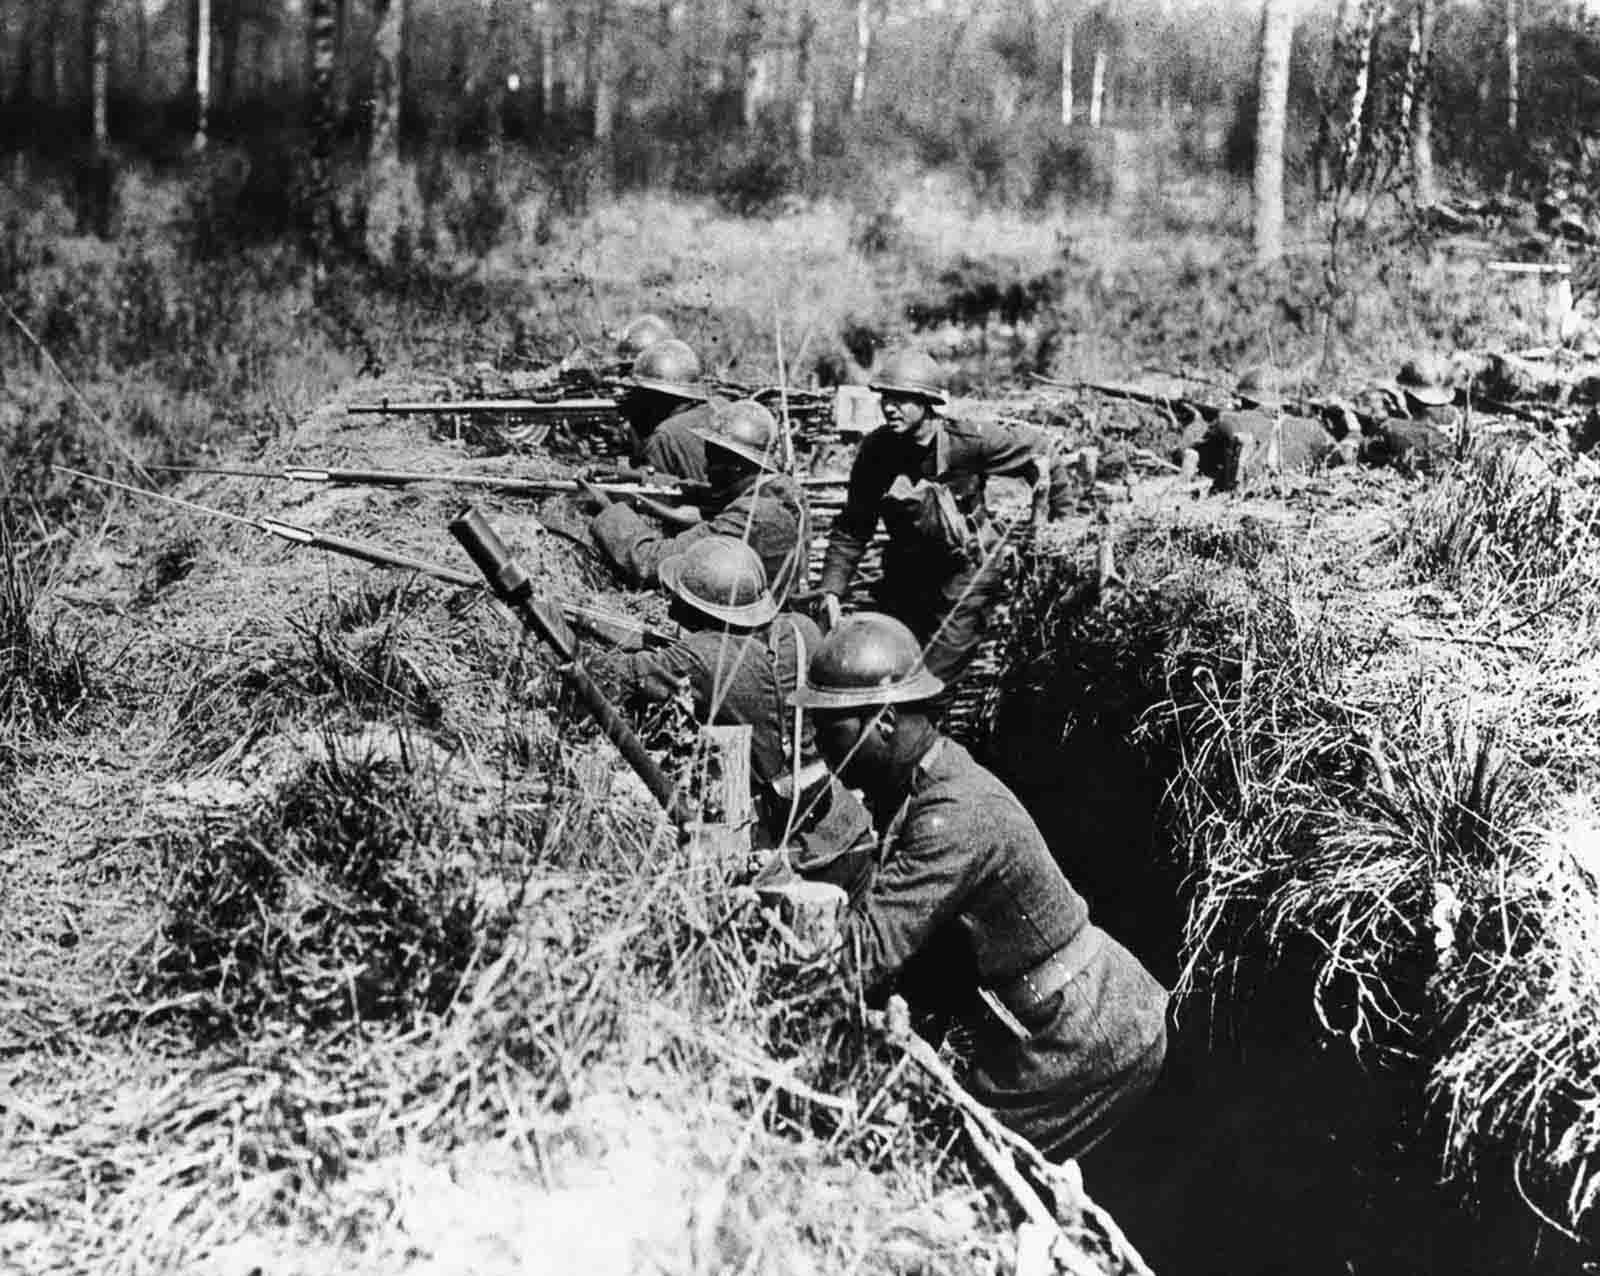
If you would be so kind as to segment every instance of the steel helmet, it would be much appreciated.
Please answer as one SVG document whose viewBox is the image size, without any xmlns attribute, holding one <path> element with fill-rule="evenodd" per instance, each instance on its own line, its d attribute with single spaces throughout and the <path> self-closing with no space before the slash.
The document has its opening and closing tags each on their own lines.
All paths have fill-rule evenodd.
<svg viewBox="0 0 1600 1276">
<path fill-rule="evenodd" d="M 1248 369 L 1240 378 L 1236 390 L 1236 396 L 1246 407 L 1257 407 L 1270 411 L 1278 411 L 1284 407 L 1285 401 L 1278 389 L 1278 378 L 1275 372 L 1265 366 Z"/>
<path fill-rule="evenodd" d="M 626 382 L 629 387 L 692 400 L 705 400 L 708 396 L 700 384 L 701 370 L 699 359 L 687 344 L 675 338 L 668 338 L 654 343 L 636 357 Z"/>
<path fill-rule="evenodd" d="M 759 556 L 746 542 L 730 537 L 713 535 L 694 541 L 684 553 L 665 558 L 658 569 L 661 582 L 674 596 L 695 609 L 715 619 L 746 627 L 756 627 L 774 620 L 779 611 L 769 589 L 766 573 Z"/>
<path fill-rule="evenodd" d="M 1454 396 L 1448 384 L 1448 370 L 1440 359 L 1430 356 L 1420 356 L 1405 361 L 1400 368 L 1397 380 L 1399 387 L 1404 394 L 1426 405 L 1441 406 L 1451 403 Z"/>
<path fill-rule="evenodd" d="M 791 696 L 791 703 L 805 709 L 840 709 L 929 700 L 943 690 L 944 682 L 925 668 L 921 647 L 913 633 L 900 621 L 882 613 L 864 612 L 846 618 L 829 633 L 810 661 L 805 683 Z"/>
<path fill-rule="evenodd" d="M 729 405 L 715 416 L 711 423 L 693 431 L 711 447 L 716 447 L 741 457 L 769 472 L 782 472 L 782 440 L 777 421 L 770 410 L 755 400 L 742 400 Z"/>
<path fill-rule="evenodd" d="M 616 349 L 618 357 L 632 360 L 655 343 L 673 337 L 672 330 L 665 320 L 652 313 L 645 313 L 634 318 L 627 324 L 618 340 Z"/>
<path fill-rule="evenodd" d="M 872 375 L 869 385 L 875 392 L 913 396 L 935 405 L 944 405 L 949 401 L 946 392 L 946 374 L 937 362 L 924 352 L 913 349 L 903 349 L 890 354 L 877 372 Z"/>
</svg>

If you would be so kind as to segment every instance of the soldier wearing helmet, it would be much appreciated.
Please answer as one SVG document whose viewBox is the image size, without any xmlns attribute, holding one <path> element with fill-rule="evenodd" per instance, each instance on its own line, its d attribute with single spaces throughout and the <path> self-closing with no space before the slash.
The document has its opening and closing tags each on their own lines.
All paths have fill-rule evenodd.
<svg viewBox="0 0 1600 1276">
<path fill-rule="evenodd" d="M 703 442 L 697 433 L 708 424 L 714 411 L 725 402 L 704 389 L 700 361 L 688 344 L 671 337 L 651 343 L 634 360 L 617 408 L 628 426 L 631 462 L 697 485 L 706 482 L 706 462 Z"/>
<path fill-rule="evenodd" d="M 1098 1141 L 1151 1089 L 1164 1060 L 1166 991 L 1133 954 L 1089 921 L 1087 905 L 1066 879 L 1031 817 L 1004 784 L 931 724 L 927 704 L 941 689 L 910 629 L 888 616 L 864 612 L 847 618 L 829 634 L 811 659 L 805 684 L 791 698 L 813 716 L 820 753 L 844 783 L 861 789 L 883 839 L 865 891 L 844 916 L 841 952 L 871 1000 L 899 991 L 923 1017 L 970 1024 L 975 1050 L 967 1088 L 1005 1123 L 1053 1158 L 1076 1156 Z"/>
<path fill-rule="evenodd" d="M 660 703 L 686 688 L 703 723 L 750 725 L 752 786 L 761 815 L 762 844 L 783 847 L 790 865 L 804 876 L 831 882 L 852 894 L 862 886 L 872 841 L 869 817 L 861 804 L 834 779 L 817 755 L 810 720 L 788 703 L 822 638 L 814 623 L 804 617 L 779 613 L 759 559 L 749 546 L 734 538 L 708 535 L 660 563 L 660 578 L 672 597 L 672 613 L 684 636 L 672 647 L 629 654 L 605 653 L 591 662 L 596 673 L 626 699 Z"/>
<path fill-rule="evenodd" d="M 809 513 L 802 488 L 781 466 L 784 449 L 781 432 L 770 411 L 758 403 L 723 404 L 696 421 L 694 436 L 706 451 L 706 518 L 675 534 L 662 523 L 683 521 L 652 503 L 642 503 L 647 510 L 667 518 L 648 519 L 627 505 L 609 500 L 587 484 L 583 496 L 597 511 L 591 525 L 598 546 L 630 583 L 645 587 L 658 583 L 661 563 L 705 536 L 722 535 L 745 541 L 757 552 L 780 605 L 804 585 L 808 567 Z"/>
<path fill-rule="evenodd" d="M 1003 586 L 1003 559 L 986 500 L 987 479 L 994 475 L 1020 478 L 1033 487 L 1032 515 L 1036 524 L 1067 513 L 1071 497 L 1070 474 L 1064 462 L 1047 454 L 1029 433 L 1012 427 L 955 420 L 942 414 L 947 402 L 943 369 L 922 351 L 901 350 L 886 359 L 870 385 L 880 395 L 885 423 L 863 440 L 851 469 L 845 504 L 832 528 L 817 595 L 831 622 L 881 521 L 888 534 L 881 581 L 874 592 L 874 605 L 904 621 L 928 646 L 927 667 L 949 685 L 976 654 L 989 613 Z"/>
<path fill-rule="evenodd" d="M 1443 361 L 1428 355 L 1405 360 L 1395 381 L 1380 383 L 1374 390 L 1387 410 L 1380 419 L 1366 423 L 1359 457 L 1369 464 L 1388 466 L 1410 474 L 1434 472 L 1455 454 L 1464 422 L 1453 405 L 1454 394 L 1449 385 L 1449 369 Z"/>
</svg>

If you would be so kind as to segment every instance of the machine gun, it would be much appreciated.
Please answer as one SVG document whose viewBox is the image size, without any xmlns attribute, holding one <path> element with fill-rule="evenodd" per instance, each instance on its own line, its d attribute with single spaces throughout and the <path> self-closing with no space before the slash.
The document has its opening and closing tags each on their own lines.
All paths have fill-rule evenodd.
<svg viewBox="0 0 1600 1276">
<path fill-rule="evenodd" d="M 456 413 L 506 415 L 539 415 L 561 417 L 613 417 L 617 411 L 617 401 L 609 398 L 578 398 L 553 400 L 497 397 L 488 398 L 427 401 L 421 400 L 394 400 L 384 399 L 374 402 L 347 404 L 345 410 L 348 415 L 422 415 Z"/>
<path fill-rule="evenodd" d="M 469 573 L 363 541 L 321 532 L 282 520 L 241 515 L 57 465 L 56 471 L 100 485 L 205 515 L 247 525 L 294 544 L 325 550 L 377 566 L 415 572 L 450 584 L 473 589 L 483 589 L 483 581 Z M 673 633 L 651 627 L 630 617 L 568 602 L 555 604 L 571 626 L 611 645 L 627 648 L 671 646 L 677 639 Z"/>
</svg>

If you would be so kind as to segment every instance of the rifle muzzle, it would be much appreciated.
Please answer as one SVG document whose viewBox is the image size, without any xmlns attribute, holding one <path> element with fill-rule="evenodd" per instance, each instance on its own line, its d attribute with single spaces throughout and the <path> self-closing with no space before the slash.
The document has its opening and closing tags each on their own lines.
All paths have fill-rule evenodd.
<svg viewBox="0 0 1600 1276">
<path fill-rule="evenodd" d="M 519 603 L 532 595 L 532 581 L 480 510 L 475 507 L 469 507 L 449 524 L 449 530 L 462 546 L 498 597 L 508 603 Z"/>
</svg>

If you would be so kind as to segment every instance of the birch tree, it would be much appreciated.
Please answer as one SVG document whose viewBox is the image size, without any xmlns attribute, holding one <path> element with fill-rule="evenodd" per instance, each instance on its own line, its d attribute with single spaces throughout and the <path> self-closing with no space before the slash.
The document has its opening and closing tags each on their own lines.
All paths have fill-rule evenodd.
<svg viewBox="0 0 1600 1276">
<path fill-rule="evenodd" d="M 797 17 L 795 56 L 795 71 L 796 85 L 794 127 L 797 159 L 808 168 L 813 163 L 816 105 L 813 61 L 816 20 L 808 0 L 802 0 Z"/>
<path fill-rule="evenodd" d="M 871 0 L 856 0 L 856 34 L 854 67 L 850 98 L 850 113 L 857 116 L 864 108 L 867 86 L 867 80 L 872 38 L 872 23 Z"/>
<path fill-rule="evenodd" d="M 1295 0 L 1264 0 L 1259 64 L 1254 179 L 1254 239 L 1256 260 L 1263 262 L 1277 260 L 1283 251 L 1284 200 L 1283 177 L 1290 60 L 1295 14 Z"/>
<path fill-rule="evenodd" d="M 1437 202 L 1432 145 L 1432 77 L 1435 18 L 1434 0 L 1416 0 L 1414 9 L 1418 48 L 1418 75 L 1415 99 L 1410 120 L 1411 161 L 1417 199 L 1421 204 L 1430 205 Z"/>
<path fill-rule="evenodd" d="M 1062 30 L 1060 52 L 1060 121 L 1065 126 L 1071 126 L 1074 112 L 1073 77 L 1074 49 L 1074 15 L 1069 11 L 1062 16 Z"/>
<path fill-rule="evenodd" d="M 91 136 L 94 153 L 98 157 L 104 157 L 108 144 L 108 94 L 110 59 L 110 16 L 108 10 L 109 0 L 90 0 L 87 13 L 91 70 Z"/>
<path fill-rule="evenodd" d="M 211 0 L 194 0 L 193 9 L 192 72 L 195 103 L 195 129 L 192 141 L 192 150 L 202 152 L 207 148 L 211 94 L 211 33 L 212 15 Z"/>
<path fill-rule="evenodd" d="M 1519 125 L 1520 81 L 1519 54 L 1519 0 L 1505 0 L 1504 7 L 1505 33 L 1505 49 L 1507 77 L 1506 119 L 1507 131 L 1513 138 L 1517 134 Z"/>
</svg>

